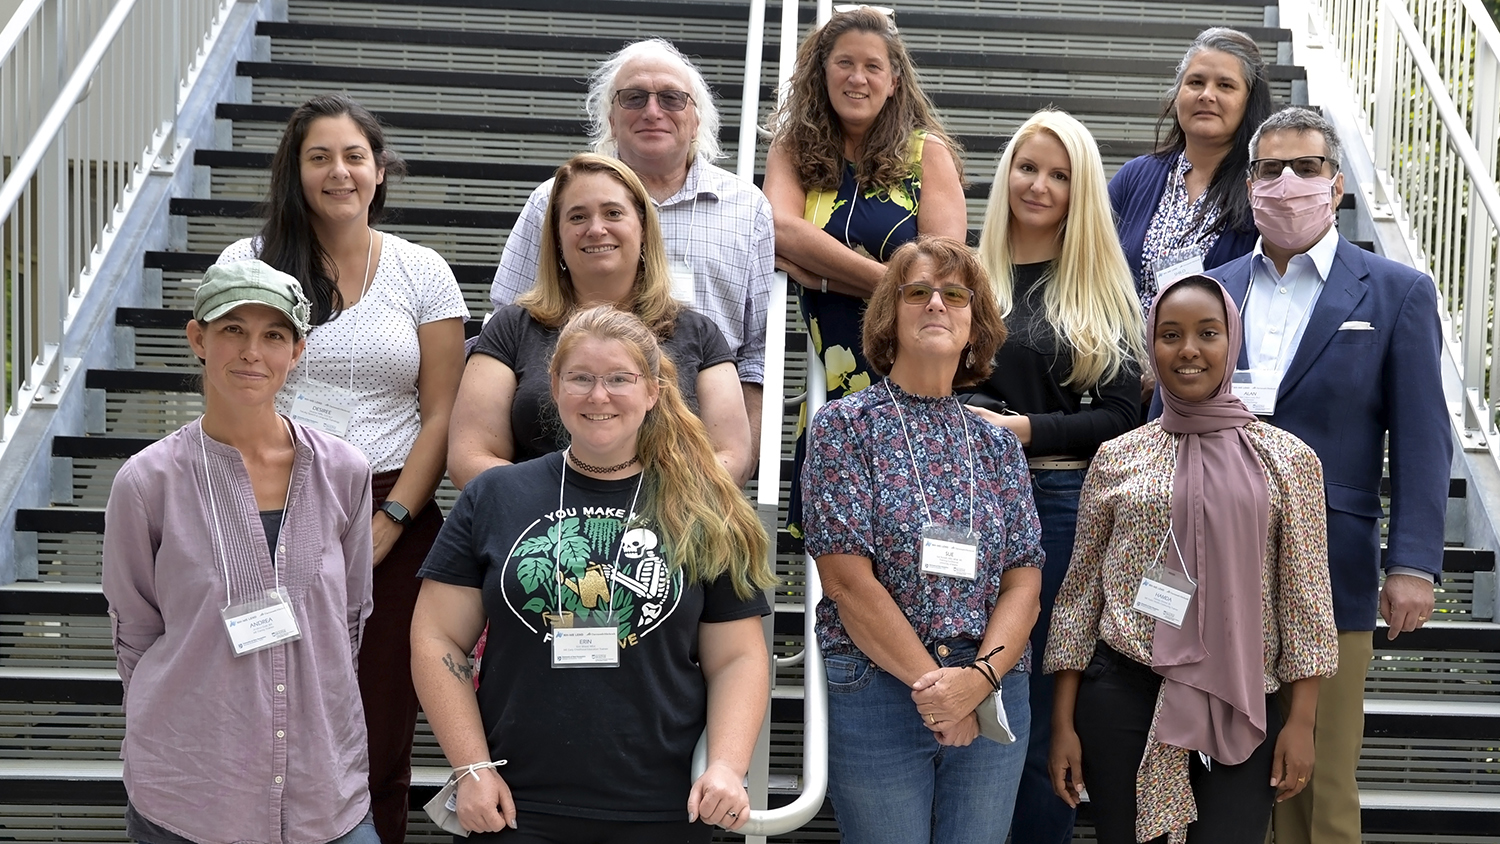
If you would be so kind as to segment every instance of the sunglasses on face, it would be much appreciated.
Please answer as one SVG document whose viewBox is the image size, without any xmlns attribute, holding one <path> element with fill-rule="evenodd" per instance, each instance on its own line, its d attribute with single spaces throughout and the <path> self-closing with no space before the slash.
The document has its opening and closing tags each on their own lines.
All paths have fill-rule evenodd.
<svg viewBox="0 0 1500 844">
<path fill-rule="evenodd" d="M 640 374 L 622 371 L 600 375 L 576 371 L 568 371 L 562 374 L 561 381 L 564 391 L 571 395 L 584 396 L 592 393 L 596 382 L 602 382 L 607 393 L 614 395 L 625 395 L 640 379 Z"/>
<path fill-rule="evenodd" d="M 1252 180 L 1257 181 L 1273 180 L 1280 177 L 1287 167 L 1299 178 L 1314 178 L 1323 175 L 1324 164 L 1329 161 L 1326 156 L 1303 156 L 1290 159 L 1264 158 L 1251 161 L 1248 172 Z M 1333 169 L 1337 170 L 1336 162 Z"/>
<path fill-rule="evenodd" d="M 911 283 L 898 286 L 902 303 L 916 305 L 927 305 L 935 291 L 939 293 L 944 306 L 954 308 L 967 308 L 971 303 L 974 293 L 972 289 L 959 285 L 953 285 L 938 287 L 920 283 Z"/>
<path fill-rule="evenodd" d="M 629 110 L 640 110 L 646 107 L 651 97 L 655 96 L 659 105 L 665 112 L 682 112 L 693 100 L 690 94 L 684 91 L 672 90 L 651 91 L 638 88 L 624 88 L 615 92 L 615 99 L 622 108 Z"/>
</svg>

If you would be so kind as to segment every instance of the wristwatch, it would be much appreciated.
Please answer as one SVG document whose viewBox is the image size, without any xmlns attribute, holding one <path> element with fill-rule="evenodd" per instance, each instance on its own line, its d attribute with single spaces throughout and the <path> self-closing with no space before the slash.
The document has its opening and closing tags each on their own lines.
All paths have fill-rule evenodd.
<svg viewBox="0 0 1500 844">
<path fill-rule="evenodd" d="M 386 500 L 378 509 L 386 515 L 397 524 L 403 527 L 410 526 L 414 520 L 409 510 L 399 503 L 391 500 Z"/>
</svg>

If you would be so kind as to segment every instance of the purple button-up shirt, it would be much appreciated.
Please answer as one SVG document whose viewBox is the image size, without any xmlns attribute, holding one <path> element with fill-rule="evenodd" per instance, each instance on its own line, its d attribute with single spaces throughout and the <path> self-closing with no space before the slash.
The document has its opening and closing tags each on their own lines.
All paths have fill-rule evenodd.
<svg viewBox="0 0 1500 844">
<path fill-rule="evenodd" d="M 124 782 L 132 804 L 141 815 L 166 829 L 204 844 L 321 844 L 344 835 L 362 821 L 369 809 L 366 732 L 355 672 L 361 632 L 372 607 L 371 471 L 352 445 L 293 423 L 296 445 L 289 498 L 279 540 L 280 566 L 272 563 L 247 470 L 237 449 L 203 436 L 195 421 L 139 453 L 120 469 L 106 511 L 103 580 L 125 694 Z M 221 612 L 226 604 L 226 572 L 235 604 L 278 584 L 287 590 L 302 638 L 235 658 Z"/>
</svg>

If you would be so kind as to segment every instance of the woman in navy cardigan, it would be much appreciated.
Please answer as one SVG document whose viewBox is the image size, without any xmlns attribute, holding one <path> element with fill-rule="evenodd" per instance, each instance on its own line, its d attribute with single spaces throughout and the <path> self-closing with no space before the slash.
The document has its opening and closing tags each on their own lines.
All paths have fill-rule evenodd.
<svg viewBox="0 0 1500 844">
<path fill-rule="evenodd" d="M 1158 125 L 1158 151 L 1127 162 L 1110 181 L 1109 192 L 1122 244 L 1145 309 L 1162 284 L 1216 266 L 1249 252 L 1257 238 L 1245 183 L 1249 141 L 1254 131 L 1273 109 L 1264 63 L 1253 39 L 1237 30 L 1219 27 L 1204 30 L 1188 49 L 1177 70 L 1177 78 L 1168 93 Z"/>
</svg>

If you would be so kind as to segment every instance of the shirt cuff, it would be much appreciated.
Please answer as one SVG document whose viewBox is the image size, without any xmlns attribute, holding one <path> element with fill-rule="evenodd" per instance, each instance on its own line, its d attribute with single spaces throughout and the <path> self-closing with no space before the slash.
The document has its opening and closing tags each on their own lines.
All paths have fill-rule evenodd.
<svg viewBox="0 0 1500 844">
<path fill-rule="evenodd" d="M 1435 578 L 1433 574 L 1427 571 L 1411 567 L 1396 565 L 1386 568 L 1386 575 L 1403 575 L 1415 577 L 1422 579 L 1430 584 L 1435 582 Z"/>
</svg>

